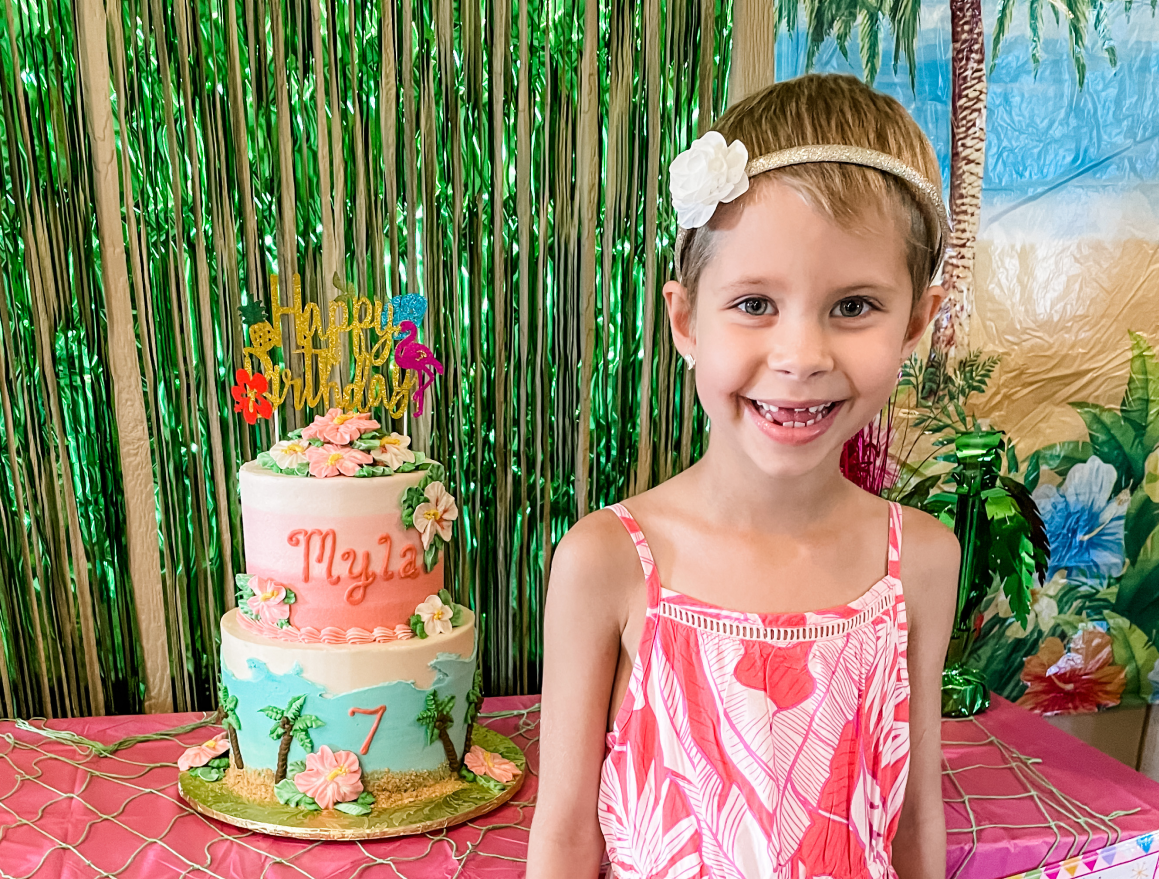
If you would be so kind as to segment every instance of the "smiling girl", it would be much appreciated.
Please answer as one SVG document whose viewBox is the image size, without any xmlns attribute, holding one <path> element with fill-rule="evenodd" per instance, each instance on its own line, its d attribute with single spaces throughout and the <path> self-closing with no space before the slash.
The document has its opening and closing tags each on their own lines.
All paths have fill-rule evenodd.
<svg viewBox="0 0 1159 879">
<path fill-rule="evenodd" d="M 940 782 L 940 675 L 953 613 L 959 553 L 953 534 L 931 517 L 869 495 L 842 477 L 838 464 L 844 443 L 879 414 L 945 294 L 934 284 L 947 230 L 937 160 L 928 140 L 899 104 L 848 76 L 809 76 L 778 84 L 735 105 L 672 166 L 672 188 L 679 224 L 675 279 L 663 287 L 674 341 L 691 371 L 711 429 L 704 458 L 658 487 L 582 519 L 566 536 L 555 553 L 547 601 L 540 790 L 530 843 L 530 877 L 596 877 L 605 849 L 615 877 L 903 877 L 945 876 L 945 831 Z"/>
</svg>

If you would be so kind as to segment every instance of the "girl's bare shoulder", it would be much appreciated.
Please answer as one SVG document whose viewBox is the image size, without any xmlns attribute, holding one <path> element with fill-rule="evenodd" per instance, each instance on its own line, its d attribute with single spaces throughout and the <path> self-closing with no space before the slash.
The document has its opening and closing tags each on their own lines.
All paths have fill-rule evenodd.
<svg viewBox="0 0 1159 879">
<path fill-rule="evenodd" d="M 942 617 L 952 613 L 956 601 L 958 573 L 961 553 L 959 543 L 953 531 L 935 517 L 915 508 L 905 507 L 903 511 L 903 527 L 901 576 L 908 605 L 932 615 Z"/>
<path fill-rule="evenodd" d="M 549 601 L 558 605 L 583 606 L 587 613 L 624 622 L 633 591 L 643 587 L 643 574 L 632 536 L 611 509 L 602 509 L 584 516 L 565 534 L 553 553 L 548 593 Z"/>
</svg>

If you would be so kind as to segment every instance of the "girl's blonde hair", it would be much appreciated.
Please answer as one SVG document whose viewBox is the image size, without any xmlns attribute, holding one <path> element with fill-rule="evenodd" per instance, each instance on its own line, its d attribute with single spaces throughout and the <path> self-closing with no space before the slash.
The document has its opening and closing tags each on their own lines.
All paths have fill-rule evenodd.
<svg viewBox="0 0 1159 879">
<path fill-rule="evenodd" d="M 812 74 L 775 84 L 732 105 L 713 126 L 729 143 L 740 139 L 752 159 L 784 149 L 825 144 L 837 144 L 867 148 L 894 156 L 940 187 L 942 178 L 936 153 L 922 130 L 896 99 L 873 90 L 851 75 Z M 937 265 L 939 226 L 937 216 L 921 202 L 901 179 L 876 169 L 850 164 L 821 162 L 778 168 L 752 178 L 752 189 L 757 189 L 764 178 L 773 178 L 794 188 L 809 202 L 845 228 L 856 228 L 870 206 L 879 207 L 886 216 L 895 216 L 906 231 L 907 260 L 916 302 L 931 282 Z M 681 276 L 690 296 L 694 298 L 700 274 L 713 254 L 714 221 L 692 232 L 681 253 Z M 737 202 L 753 197 L 748 193 Z"/>
</svg>

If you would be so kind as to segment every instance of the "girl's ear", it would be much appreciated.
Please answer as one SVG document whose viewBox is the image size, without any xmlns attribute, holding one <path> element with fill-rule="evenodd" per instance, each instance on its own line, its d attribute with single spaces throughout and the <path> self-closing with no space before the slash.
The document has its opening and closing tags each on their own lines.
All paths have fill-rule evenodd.
<svg viewBox="0 0 1159 879">
<path fill-rule="evenodd" d="M 695 356 L 694 316 L 693 305 L 687 290 L 683 285 L 674 280 L 669 280 L 664 286 L 662 291 L 667 307 L 670 325 L 676 349 L 683 356 L 691 354 Z"/>
<path fill-rule="evenodd" d="M 946 298 L 946 291 L 941 285 L 932 285 L 924 292 L 922 296 L 912 309 L 909 324 L 903 346 L 903 360 L 908 359 L 913 353 L 930 323 L 934 319 Z"/>
</svg>

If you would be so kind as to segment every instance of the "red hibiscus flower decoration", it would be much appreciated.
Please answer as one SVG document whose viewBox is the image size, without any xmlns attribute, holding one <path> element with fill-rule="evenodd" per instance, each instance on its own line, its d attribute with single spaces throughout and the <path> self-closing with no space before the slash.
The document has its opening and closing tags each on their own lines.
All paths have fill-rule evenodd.
<svg viewBox="0 0 1159 879">
<path fill-rule="evenodd" d="M 1038 653 L 1025 659 L 1021 678 L 1029 687 L 1016 704 L 1044 715 L 1064 713 L 1088 713 L 1118 705 L 1126 685 L 1126 669 L 1113 663 L 1112 637 L 1097 629 L 1089 628 L 1077 633 L 1066 646 L 1056 637 L 1045 638 Z"/>
<path fill-rule="evenodd" d="M 235 402 L 234 411 L 241 413 L 248 424 L 255 425 L 258 418 L 268 419 L 272 418 L 273 406 L 265 395 L 268 389 L 268 382 L 265 376 L 260 373 L 251 375 L 246 369 L 238 369 L 235 374 L 236 385 L 230 389 Z"/>
</svg>

